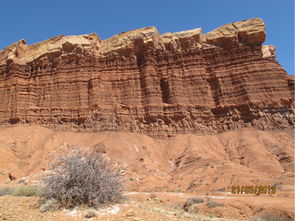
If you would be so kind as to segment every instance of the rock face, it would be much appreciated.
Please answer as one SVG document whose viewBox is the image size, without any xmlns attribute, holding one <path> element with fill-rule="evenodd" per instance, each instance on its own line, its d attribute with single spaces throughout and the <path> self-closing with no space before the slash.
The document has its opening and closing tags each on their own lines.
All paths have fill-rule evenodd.
<svg viewBox="0 0 295 221">
<path fill-rule="evenodd" d="M 293 97 L 294 81 L 276 61 L 273 46 L 262 46 L 266 36 L 264 22 L 258 18 L 228 24 L 203 35 L 200 28 L 182 32 L 159 34 L 156 28 L 149 27 L 122 33 L 102 41 L 96 34 L 73 36 L 59 36 L 36 44 L 26 45 L 25 40 L 21 40 L 0 51 L 0 122 L 3 126 L 14 124 L 37 124 L 62 129 L 74 129 L 86 131 L 127 131 L 138 132 L 154 136 L 172 135 L 177 133 L 218 132 L 244 127 L 254 127 L 260 129 L 288 128 L 294 124 Z"/>
</svg>

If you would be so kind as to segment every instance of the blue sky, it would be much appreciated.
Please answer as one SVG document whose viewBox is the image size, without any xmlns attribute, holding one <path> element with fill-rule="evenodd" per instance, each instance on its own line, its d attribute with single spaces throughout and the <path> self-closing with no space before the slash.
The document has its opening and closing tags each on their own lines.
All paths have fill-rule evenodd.
<svg viewBox="0 0 295 221">
<path fill-rule="evenodd" d="M 267 38 L 265 44 L 270 44 L 276 46 L 277 59 L 289 74 L 294 74 L 294 0 L 161 0 L 148 0 L 143 1 L 137 0 L 64 0 L 29 0 L 23 1 L 19 0 L 1 0 L 0 9 L 0 25 L 1 29 L 0 38 L 0 49 L 1 49 L 16 41 L 23 38 L 30 44 L 63 34 L 68 35 L 84 34 L 95 32 L 103 39 L 122 32 L 147 26 L 154 26 L 158 29 L 160 33 L 173 32 L 202 27 L 204 33 L 212 30 L 224 24 L 255 17 L 261 17 L 266 23 Z"/>
</svg>

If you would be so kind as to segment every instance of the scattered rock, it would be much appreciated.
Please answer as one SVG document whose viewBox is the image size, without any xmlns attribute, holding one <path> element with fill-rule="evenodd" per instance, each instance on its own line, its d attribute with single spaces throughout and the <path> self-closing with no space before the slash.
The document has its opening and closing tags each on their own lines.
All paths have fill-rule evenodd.
<svg viewBox="0 0 295 221">
<path fill-rule="evenodd" d="M 156 199 L 157 197 L 158 196 L 154 193 L 151 193 L 149 197 L 149 199 Z"/>
<path fill-rule="evenodd" d="M 143 221 L 143 219 L 137 217 L 133 217 L 133 220 L 136 221 Z"/>
<path fill-rule="evenodd" d="M 45 212 L 52 211 L 58 208 L 58 204 L 57 200 L 53 199 L 49 199 L 51 200 L 48 200 L 43 204 L 40 206 L 40 212 Z"/>
<path fill-rule="evenodd" d="M 17 178 L 10 173 L 9 172 L 8 176 L 10 180 L 16 180 Z"/>
<path fill-rule="evenodd" d="M 192 213 L 198 213 L 199 209 L 198 211 L 198 204 L 194 204 L 192 205 L 188 208 L 187 212 Z"/>
<path fill-rule="evenodd" d="M 17 183 L 19 184 L 24 183 L 26 183 L 26 179 L 25 178 L 22 178 L 18 179 Z"/>
<path fill-rule="evenodd" d="M 90 208 L 84 211 L 84 217 L 87 218 L 91 218 L 97 216 L 97 211 L 95 209 L 91 208 Z"/>
<path fill-rule="evenodd" d="M 129 210 L 125 215 L 125 217 L 130 217 L 135 215 L 135 212 L 133 210 Z"/>
</svg>

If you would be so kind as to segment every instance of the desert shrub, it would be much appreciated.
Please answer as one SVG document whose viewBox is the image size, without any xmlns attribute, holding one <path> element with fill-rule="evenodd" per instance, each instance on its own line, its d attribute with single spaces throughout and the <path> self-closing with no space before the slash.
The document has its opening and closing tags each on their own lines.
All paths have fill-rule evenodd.
<svg viewBox="0 0 295 221">
<path fill-rule="evenodd" d="M 273 186 L 277 186 L 275 187 L 279 190 L 282 190 L 283 184 L 283 182 L 282 181 L 278 181 L 274 183 Z"/>
<path fill-rule="evenodd" d="M 17 196 L 28 196 L 26 197 L 32 196 L 36 196 L 38 195 L 40 190 L 39 187 L 35 186 L 23 186 L 19 187 L 15 188 L 15 189 L 12 194 L 12 195 Z"/>
<path fill-rule="evenodd" d="M 215 201 L 210 200 L 210 202 L 209 200 L 206 204 L 206 206 L 212 208 L 217 207 L 224 206 L 224 204 L 219 203 Z"/>
<path fill-rule="evenodd" d="M 292 219 L 288 217 L 279 215 L 271 214 L 261 214 L 263 215 L 259 215 L 251 218 L 250 221 L 291 221 Z"/>
<path fill-rule="evenodd" d="M 70 152 L 64 156 L 57 157 L 51 166 L 52 174 L 48 175 L 43 181 L 44 185 L 41 192 L 41 199 L 56 199 L 59 205 L 63 207 L 72 207 L 84 204 L 91 207 L 96 207 L 109 202 L 118 202 L 122 197 L 121 193 L 122 191 L 122 182 L 121 175 L 113 170 L 109 161 L 104 158 L 102 154 L 94 150 L 90 151 L 86 151 L 78 148 Z"/>
<path fill-rule="evenodd" d="M 217 191 L 221 192 L 225 192 L 226 190 L 226 188 L 222 187 L 224 188 L 218 188 Z"/>
<path fill-rule="evenodd" d="M 189 185 L 188 190 L 191 190 L 192 192 L 192 190 L 197 188 L 200 184 L 196 184 L 196 182 L 195 184 L 196 180 L 192 180 Z"/>
<path fill-rule="evenodd" d="M 186 202 L 185 202 L 183 207 L 185 211 L 188 211 L 190 207 L 194 204 L 197 204 L 204 203 L 204 199 L 202 198 L 194 197 L 190 197 L 192 198 L 188 198 Z"/>
<path fill-rule="evenodd" d="M 0 191 L 0 196 L 8 195 L 12 195 L 13 191 L 14 193 L 15 187 L 3 187 L 5 188 L 1 188 Z"/>
</svg>

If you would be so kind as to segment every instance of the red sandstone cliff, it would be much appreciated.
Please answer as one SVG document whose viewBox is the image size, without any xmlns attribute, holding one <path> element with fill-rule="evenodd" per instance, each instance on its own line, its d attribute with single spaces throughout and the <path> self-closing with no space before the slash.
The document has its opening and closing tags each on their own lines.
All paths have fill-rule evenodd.
<svg viewBox="0 0 295 221">
<path fill-rule="evenodd" d="M 204 35 L 200 29 L 160 35 L 154 26 L 119 34 L 106 40 L 102 40 L 95 34 L 75 36 L 59 36 L 36 44 L 26 45 L 24 39 L 0 51 L 0 121 L 1 125 L 22 124 L 38 124 L 63 129 L 74 129 L 94 131 L 112 130 L 141 132 L 150 135 L 172 135 L 177 133 L 206 132 L 219 132 L 242 127 L 254 127 L 260 129 L 287 128 L 294 124 L 294 112 L 292 108 L 294 84 L 294 78 L 290 77 L 276 61 L 273 46 L 261 46 L 265 39 L 265 27 L 261 19 L 255 18 L 248 20 L 227 24 Z"/>
</svg>

